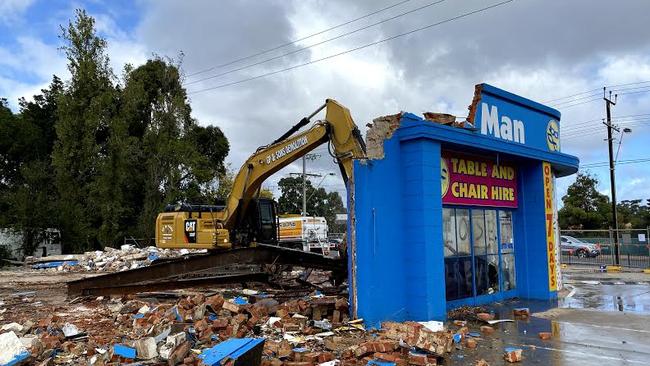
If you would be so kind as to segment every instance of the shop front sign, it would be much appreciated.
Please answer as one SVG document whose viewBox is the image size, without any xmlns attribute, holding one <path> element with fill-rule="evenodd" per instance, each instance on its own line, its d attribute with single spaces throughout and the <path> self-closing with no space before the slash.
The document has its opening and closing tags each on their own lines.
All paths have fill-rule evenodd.
<svg viewBox="0 0 650 366">
<path fill-rule="evenodd" d="M 445 152 L 441 160 L 441 172 L 442 200 L 443 204 L 466 205 L 511 208 L 516 208 L 518 203 L 517 194 L 517 171 L 511 164 L 498 163 L 494 161 Z"/>
</svg>

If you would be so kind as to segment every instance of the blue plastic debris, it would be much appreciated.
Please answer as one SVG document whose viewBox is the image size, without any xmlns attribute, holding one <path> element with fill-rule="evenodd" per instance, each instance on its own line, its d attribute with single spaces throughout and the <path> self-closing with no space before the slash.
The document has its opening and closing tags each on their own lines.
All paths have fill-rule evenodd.
<svg viewBox="0 0 650 366">
<path fill-rule="evenodd" d="M 231 338 L 210 348 L 203 350 L 199 357 L 205 365 L 212 366 L 220 365 L 224 359 L 234 360 L 234 366 L 260 366 L 261 359 L 265 338 Z"/>
<path fill-rule="evenodd" d="M 481 336 L 479 332 L 468 332 L 467 334 L 471 337 L 478 338 Z"/>
<path fill-rule="evenodd" d="M 292 351 L 294 352 L 303 353 L 309 351 L 306 348 L 302 347 L 296 347 L 298 348 L 293 348 Z"/>
<path fill-rule="evenodd" d="M 135 319 L 139 319 L 144 318 L 144 314 L 142 313 L 138 313 L 131 316 Z"/>
<path fill-rule="evenodd" d="M 511 351 L 521 350 L 521 348 L 511 347 L 505 347 L 505 349 L 504 349 L 506 353 L 513 352 Z"/>
<path fill-rule="evenodd" d="M 113 352 L 114 354 L 124 358 L 136 359 L 136 349 L 125 345 L 120 344 L 116 344 L 114 345 L 113 346 Z"/>
<path fill-rule="evenodd" d="M 176 321 L 181 322 L 183 321 L 183 319 L 180 314 L 177 306 L 175 306 L 171 308 L 172 313 L 175 315 L 176 319 Z"/>
<path fill-rule="evenodd" d="M 71 260 L 67 261 L 56 261 L 41 263 L 39 263 L 32 265 L 33 270 L 34 269 L 41 269 L 56 268 L 63 265 L 74 266 L 78 265 L 78 261 L 76 260 Z"/>
<path fill-rule="evenodd" d="M 249 303 L 247 298 L 245 297 L 238 296 L 233 299 L 233 303 L 237 305 L 245 305 Z"/>
<path fill-rule="evenodd" d="M 212 322 L 213 321 L 217 319 L 217 315 L 212 313 L 208 315 L 208 320 Z"/>
<path fill-rule="evenodd" d="M 17 354 L 13 356 L 13 358 L 8 361 L 8 362 L 1 365 L 0 366 L 12 366 L 21 364 L 25 360 L 30 357 L 30 353 L 28 351 L 24 351 L 22 352 Z"/>
<path fill-rule="evenodd" d="M 378 366 L 396 366 L 396 364 L 392 362 L 390 362 L 374 359 L 376 360 L 372 360 L 367 363 L 367 366 L 373 365 Z"/>
<path fill-rule="evenodd" d="M 154 251 L 150 252 L 149 251 L 147 259 L 152 262 L 160 258 L 157 252 L 152 252 Z"/>
<path fill-rule="evenodd" d="M 453 335 L 453 341 L 456 343 L 460 343 L 460 342 L 462 339 L 462 335 L 463 334 L 457 333 Z"/>
</svg>

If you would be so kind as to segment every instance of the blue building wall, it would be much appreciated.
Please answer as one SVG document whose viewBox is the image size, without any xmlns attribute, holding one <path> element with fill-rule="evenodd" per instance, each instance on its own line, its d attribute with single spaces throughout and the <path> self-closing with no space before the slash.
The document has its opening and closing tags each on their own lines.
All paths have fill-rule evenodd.
<svg viewBox="0 0 650 366">
<path fill-rule="evenodd" d="M 491 136 L 481 135 L 475 130 L 456 128 L 432 123 L 412 114 L 407 113 L 402 116 L 400 126 L 384 144 L 384 159 L 356 161 L 354 168 L 354 234 L 349 243 L 355 268 L 351 298 L 357 317 L 363 318 L 369 327 L 378 327 L 383 320 L 418 320 L 445 319 L 448 306 L 485 303 L 515 296 L 533 299 L 550 299 L 556 297 L 556 293 L 549 290 L 546 239 L 542 161 L 550 161 L 557 176 L 572 174 L 577 171 L 578 159 L 556 151 L 545 151 L 539 148 L 544 140 L 530 138 L 534 146 L 499 140 Z M 497 154 L 502 158 L 518 162 L 518 208 L 513 210 L 516 273 L 517 283 L 515 290 L 455 301 L 448 304 L 445 297 L 445 285 L 440 166 L 441 153 L 445 148 L 481 154 Z M 498 98 L 516 98 L 517 108 L 540 108 L 537 103 L 526 104 L 526 100 L 508 93 L 500 94 L 498 88 L 486 88 L 490 94 L 490 103 L 498 105 Z M 543 114 L 559 120 L 559 113 L 554 117 L 550 108 L 544 107 Z M 499 105 L 500 110 L 508 110 L 508 105 Z"/>
</svg>

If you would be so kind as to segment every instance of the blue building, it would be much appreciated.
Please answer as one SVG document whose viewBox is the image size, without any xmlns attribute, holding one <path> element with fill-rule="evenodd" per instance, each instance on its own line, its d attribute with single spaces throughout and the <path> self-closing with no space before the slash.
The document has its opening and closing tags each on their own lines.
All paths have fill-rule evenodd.
<svg viewBox="0 0 650 366">
<path fill-rule="evenodd" d="M 371 327 L 385 320 L 418 320 L 445 319 L 447 309 L 463 305 L 476 305 L 516 297 L 527 299 L 555 299 L 560 286 L 557 215 L 554 187 L 554 178 L 574 174 L 578 168 L 578 158 L 560 152 L 560 113 L 556 110 L 486 84 L 477 85 L 467 122 L 443 124 L 435 115 L 426 119 L 407 112 L 392 117 L 392 123 L 384 123 L 378 148 L 381 152 L 368 160 L 355 162 L 354 178 L 349 199 L 349 220 L 350 295 L 353 315 L 364 319 Z"/>
</svg>

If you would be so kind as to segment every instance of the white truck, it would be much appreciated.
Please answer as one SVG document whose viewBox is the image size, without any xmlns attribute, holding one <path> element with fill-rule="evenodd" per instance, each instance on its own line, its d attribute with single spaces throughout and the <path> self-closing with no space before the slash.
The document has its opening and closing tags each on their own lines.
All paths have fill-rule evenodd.
<svg viewBox="0 0 650 366">
<path fill-rule="evenodd" d="M 330 255 L 332 250 L 336 248 L 335 243 L 331 243 L 328 239 L 328 225 L 325 217 L 308 217 L 297 215 L 281 215 L 279 218 L 279 242 L 280 246 L 302 249 L 304 251 L 321 253 L 325 255 Z"/>
</svg>

